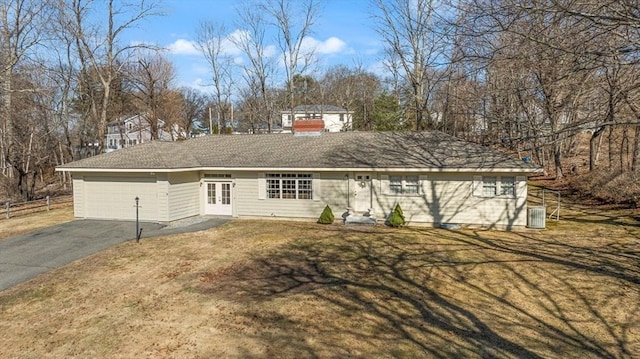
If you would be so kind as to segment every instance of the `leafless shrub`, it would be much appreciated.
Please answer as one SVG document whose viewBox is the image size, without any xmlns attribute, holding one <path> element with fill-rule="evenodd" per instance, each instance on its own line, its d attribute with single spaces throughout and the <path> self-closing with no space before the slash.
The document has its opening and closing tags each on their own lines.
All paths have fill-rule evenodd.
<svg viewBox="0 0 640 359">
<path fill-rule="evenodd" d="M 585 198 L 592 198 L 610 204 L 621 204 L 630 205 L 634 207 L 640 207 L 640 173 L 634 172 L 612 172 L 604 170 L 597 170 L 589 173 L 575 177 L 569 183 L 570 188 L 578 195 Z"/>
</svg>

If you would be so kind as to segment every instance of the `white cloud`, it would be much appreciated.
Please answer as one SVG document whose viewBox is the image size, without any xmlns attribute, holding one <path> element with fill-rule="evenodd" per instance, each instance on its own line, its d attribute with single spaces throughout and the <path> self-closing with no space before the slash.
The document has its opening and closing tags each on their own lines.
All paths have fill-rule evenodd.
<svg viewBox="0 0 640 359">
<path fill-rule="evenodd" d="M 324 41 L 320 41 L 312 37 L 305 37 L 302 44 L 302 48 L 307 51 L 315 50 L 316 54 L 332 54 L 339 53 L 345 50 L 347 45 L 344 41 L 336 37 L 331 37 Z"/>
<path fill-rule="evenodd" d="M 249 33 L 245 30 L 236 30 L 225 37 L 222 41 L 221 45 L 223 50 L 225 54 L 230 55 L 239 55 L 243 52 L 234 44 L 241 41 L 246 41 L 246 39 L 250 37 Z"/>
<path fill-rule="evenodd" d="M 194 42 L 187 40 L 183 39 L 179 39 L 167 46 L 170 53 L 176 55 L 198 55 L 201 53 L 197 49 Z"/>
<path fill-rule="evenodd" d="M 342 51 L 346 48 L 346 43 L 340 39 L 335 37 L 331 37 L 323 42 L 318 46 L 318 52 L 323 54 L 327 54 L 338 53 Z"/>
<path fill-rule="evenodd" d="M 244 30 L 236 30 L 220 40 L 218 44 L 221 48 L 224 55 L 233 56 L 241 55 L 242 51 L 233 42 L 249 35 Z M 188 40 L 181 38 L 166 46 L 169 52 L 174 55 L 201 55 L 201 53 L 198 49 L 195 41 Z"/>
<path fill-rule="evenodd" d="M 268 58 L 270 58 L 277 55 L 277 49 L 275 45 L 269 45 L 264 48 L 264 56 Z"/>
<path fill-rule="evenodd" d="M 237 56 L 233 58 L 233 63 L 236 65 L 241 65 L 245 62 L 243 57 L 241 56 Z"/>
</svg>

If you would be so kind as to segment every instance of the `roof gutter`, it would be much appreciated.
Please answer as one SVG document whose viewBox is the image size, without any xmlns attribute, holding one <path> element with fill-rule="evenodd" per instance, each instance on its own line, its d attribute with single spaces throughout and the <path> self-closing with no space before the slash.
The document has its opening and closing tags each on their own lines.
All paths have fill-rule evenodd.
<svg viewBox="0 0 640 359">
<path fill-rule="evenodd" d="M 520 169 L 522 168 L 417 168 L 311 168 L 289 167 L 268 168 L 262 167 L 203 167 L 181 168 L 168 169 L 166 168 L 145 168 L 125 169 L 103 168 L 62 168 L 56 167 L 55 171 L 60 172 L 80 172 L 103 173 L 174 173 L 200 171 L 223 172 L 263 172 L 267 171 L 276 172 L 360 172 L 364 173 L 375 172 L 394 172 L 417 173 L 487 173 L 492 172 L 515 173 L 539 173 L 543 172 L 543 168 Z"/>
</svg>

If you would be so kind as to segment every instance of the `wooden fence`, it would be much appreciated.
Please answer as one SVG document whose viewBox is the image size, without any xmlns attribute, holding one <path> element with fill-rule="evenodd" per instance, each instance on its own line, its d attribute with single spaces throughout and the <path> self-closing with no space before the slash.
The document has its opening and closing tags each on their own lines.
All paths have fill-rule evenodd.
<svg viewBox="0 0 640 359">
<path fill-rule="evenodd" d="M 23 202 L 15 202 L 17 203 L 6 202 L 0 212 L 0 219 L 3 218 L 8 219 L 17 216 L 40 211 L 48 211 L 53 208 L 58 208 L 67 206 L 72 203 L 73 199 L 71 195 L 63 195 L 54 197 L 47 196 L 46 198 L 38 200 Z"/>
</svg>

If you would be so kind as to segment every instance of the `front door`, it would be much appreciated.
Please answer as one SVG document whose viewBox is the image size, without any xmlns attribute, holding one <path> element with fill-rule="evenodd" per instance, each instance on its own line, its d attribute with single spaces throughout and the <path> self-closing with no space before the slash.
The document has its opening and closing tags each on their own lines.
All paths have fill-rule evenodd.
<svg viewBox="0 0 640 359">
<path fill-rule="evenodd" d="M 205 182 L 204 190 L 205 202 L 205 214 L 216 215 L 232 215 L 232 183 L 228 182 Z"/>
<path fill-rule="evenodd" d="M 355 179 L 355 186 L 354 195 L 355 199 L 354 208 L 356 214 L 360 215 L 368 212 L 371 207 L 371 175 L 367 174 L 356 174 Z"/>
</svg>

